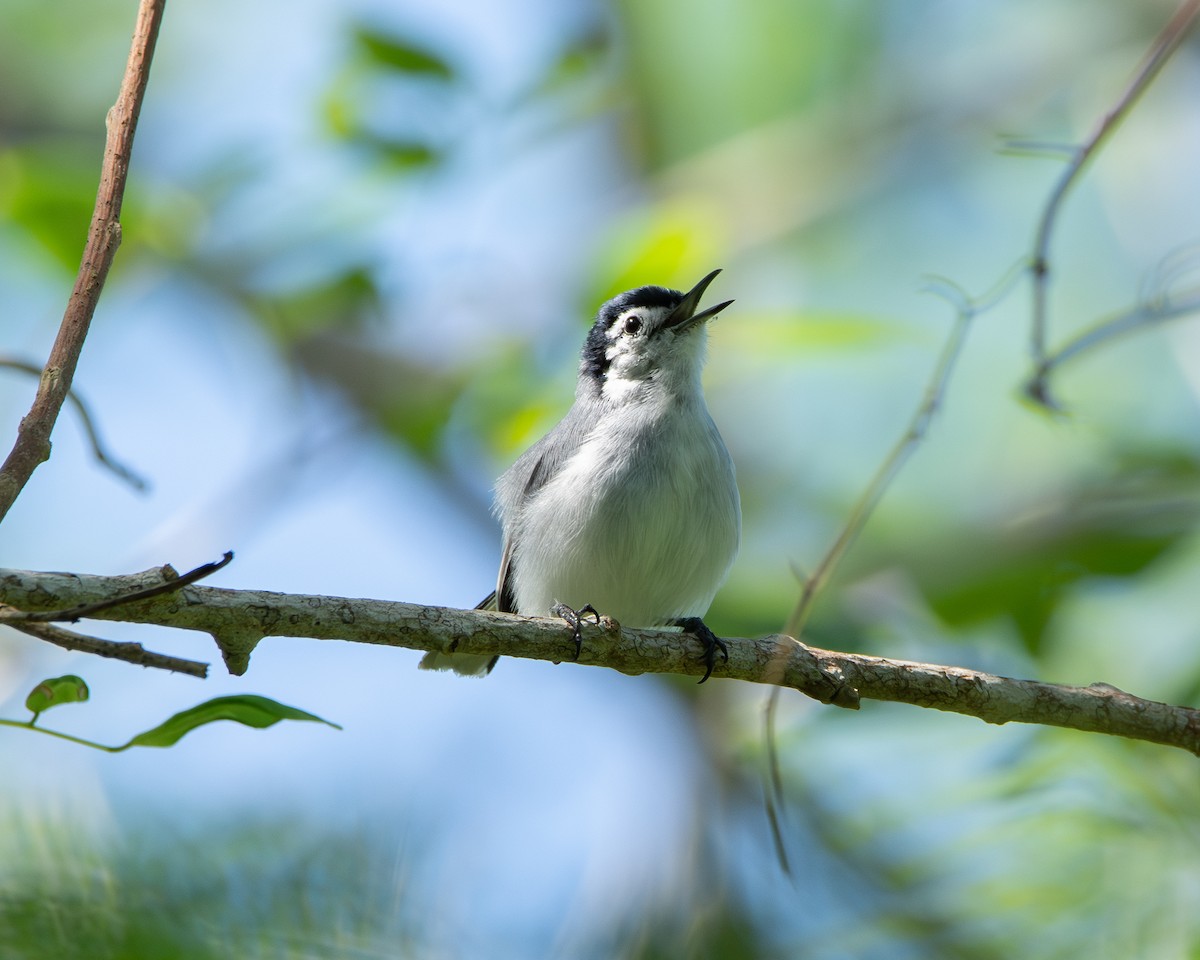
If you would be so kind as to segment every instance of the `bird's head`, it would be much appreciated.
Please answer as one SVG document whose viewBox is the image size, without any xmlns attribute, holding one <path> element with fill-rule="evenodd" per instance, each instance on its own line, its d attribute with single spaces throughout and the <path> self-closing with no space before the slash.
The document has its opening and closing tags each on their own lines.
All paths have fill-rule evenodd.
<svg viewBox="0 0 1200 960">
<path fill-rule="evenodd" d="M 701 311 L 697 310 L 702 294 L 721 270 L 713 270 L 686 293 L 658 286 L 643 286 L 621 294 L 603 304 L 583 347 L 580 369 L 580 389 L 594 390 L 606 397 L 618 399 L 647 381 L 657 381 L 669 390 L 697 389 L 704 355 L 706 322 L 734 301 L 726 301 Z"/>
</svg>

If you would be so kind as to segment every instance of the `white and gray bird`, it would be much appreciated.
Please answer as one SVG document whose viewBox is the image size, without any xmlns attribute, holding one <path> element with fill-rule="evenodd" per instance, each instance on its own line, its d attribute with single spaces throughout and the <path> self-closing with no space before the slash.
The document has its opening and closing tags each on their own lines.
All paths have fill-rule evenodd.
<svg viewBox="0 0 1200 960">
<path fill-rule="evenodd" d="M 494 506 L 503 527 L 503 550 L 495 592 L 478 606 L 530 616 L 563 616 L 575 625 L 577 645 L 582 611 L 603 613 L 627 626 L 679 625 L 698 635 L 706 647 L 707 680 L 718 649 L 727 656 L 725 645 L 701 622 L 736 557 L 740 535 L 740 503 L 733 462 L 707 408 L 700 380 L 707 338 L 706 322 L 733 301 L 696 311 L 702 295 L 720 271 L 716 269 L 686 293 L 651 285 L 628 291 L 603 304 L 583 346 L 574 404 L 563 419 L 498 478 Z M 464 675 L 487 675 L 498 658 L 431 652 L 420 661 L 422 669 L 449 669 Z"/>
</svg>

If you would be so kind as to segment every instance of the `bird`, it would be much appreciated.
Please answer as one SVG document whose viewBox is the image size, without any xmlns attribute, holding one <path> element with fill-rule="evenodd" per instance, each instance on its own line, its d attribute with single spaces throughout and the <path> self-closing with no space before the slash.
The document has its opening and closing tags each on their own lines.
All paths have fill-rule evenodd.
<svg viewBox="0 0 1200 960">
<path fill-rule="evenodd" d="M 702 621 L 734 563 L 741 536 L 741 508 L 733 461 L 707 407 L 700 379 L 707 346 L 707 322 L 730 305 L 732 299 L 698 311 L 699 302 L 720 270 L 710 272 L 686 293 L 655 285 L 633 288 L 602 304 L 581 350 L 574 403 L 562 420 L 520 456 L 495 484 L 494 507 L 504 534 L 496 589 L 476 607 L 529 616 L 560 616 L 573 626 L 578 658 L 583 615 L 602 613 L 628 627 L 679 626 L 696 635 L 705 646 L 705 682 L 712 672 L 718 650 L 728 659 L 728 647 Z M 431 651 L 422 660 L 419 667 L 484 677 L 499 657 Z"/>
</svg>

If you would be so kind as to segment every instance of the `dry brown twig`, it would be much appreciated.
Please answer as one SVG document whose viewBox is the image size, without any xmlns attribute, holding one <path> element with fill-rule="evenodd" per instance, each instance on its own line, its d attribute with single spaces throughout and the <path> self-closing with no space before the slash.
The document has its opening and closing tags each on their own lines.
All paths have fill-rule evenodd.
<svg viewBox="0 0 1200 960">
<path fill-rule="evenodd" d="M 12 622 L 8 624 L 23 633 L 66 650 L 119 660 L 136 665 L 189 675 L 201 679 L 207 678 L 208 664 L 146 650 L 140 643 L 108 640 L 66 630 L 49 623 L 27 622 Z M 0 605 L 0 618 L 13 609 Z"/>
<path fill-rule="evenodd" d="M 139 6 L 129 58 L 117 100 L 106 118 L 107 136 L 98 192 L 81 265 L 53 347 L 41 374 L 38 390 L 29 413 L 22 419 L 14 445 L 0 469 L 0 518 L 1 522 L 36 469 L 50 454 L 50 435 L 70 390 L 78 360 L 98 301 L 121 239 L 120 216 L 136 125 L 148 79 L 151 60 L 166 0 L 142 0 Z"/>
</svg>

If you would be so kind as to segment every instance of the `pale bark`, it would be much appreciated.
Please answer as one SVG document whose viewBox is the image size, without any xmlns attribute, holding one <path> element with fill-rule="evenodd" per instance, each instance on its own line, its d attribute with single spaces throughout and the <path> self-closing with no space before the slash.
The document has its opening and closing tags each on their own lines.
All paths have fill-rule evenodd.
<svg viewBox="0 0 1200 960">
<path fill-rule="evenodd" d="M 862 699 L 893 701 L 970 715 L 991 723 L 1024 722 L 1116 735 L 1179 747 L 1200 755 L 1200 710 L 1140 699 L 1101 682 L 1081 687 L 1002 677 L 963 668 L 858 655 L 812 648 L 780 634 L 759 638 L 728 638 L 729 661 L 718 660 L 712 676 L 794 688 L 822 702 L 856 709 Z M 387 601 L 216 588 L 194 585 L 90 613 L 89 618 L 155 624 L 210 633 L 233 674 L 244 673 L 257 642 L 267 637 L 299 637 L 562 662 L 575 652 L 570 628 L 561 621 Z M 600 626 L 584 625 L 580 664 L 607 667 L 627 674 L 668 673 L 700 677 L 704 671 L 700 641 L 673 630 L 625 628 L 607 619 Z M 0 602 L 22 611 L 68 610 L 168 583 L 178 577 L 169 566 L 131 575 L 107 576 L 0 570 Z M 0 613 L 0 621 L 20 627 L 20 614 Z"/>
</svg>

